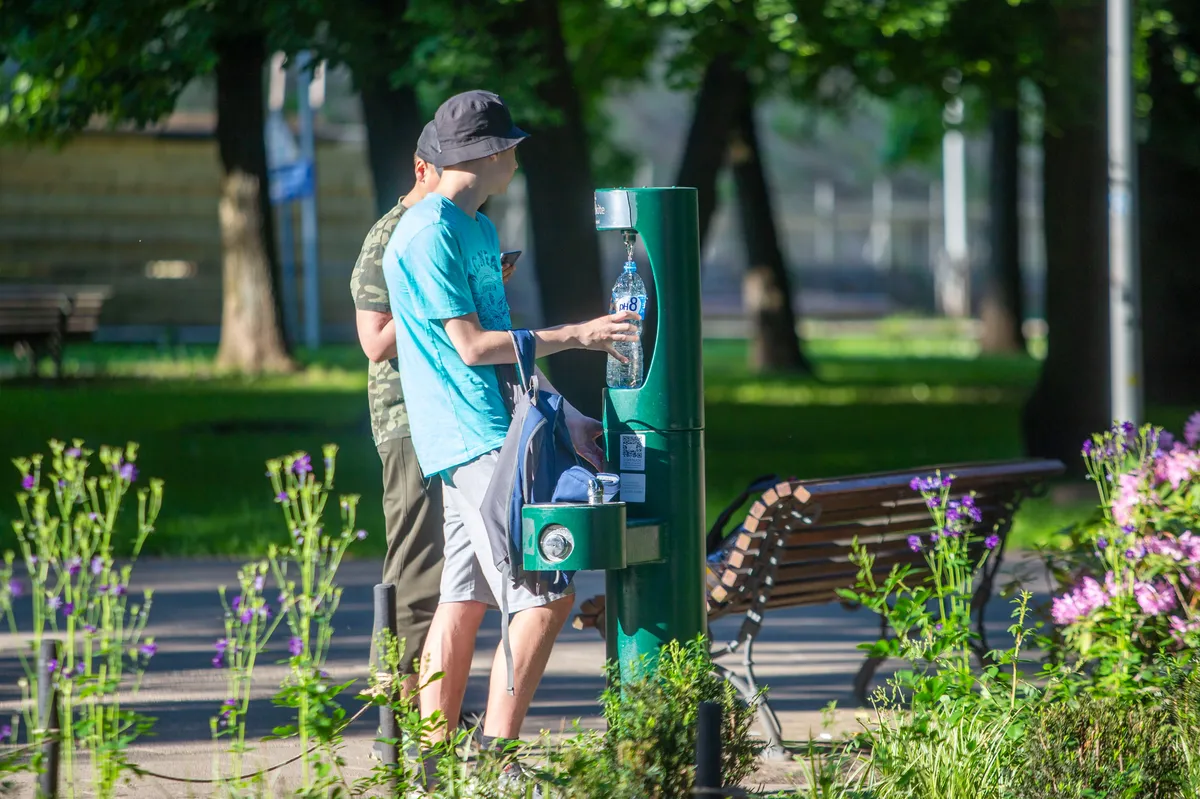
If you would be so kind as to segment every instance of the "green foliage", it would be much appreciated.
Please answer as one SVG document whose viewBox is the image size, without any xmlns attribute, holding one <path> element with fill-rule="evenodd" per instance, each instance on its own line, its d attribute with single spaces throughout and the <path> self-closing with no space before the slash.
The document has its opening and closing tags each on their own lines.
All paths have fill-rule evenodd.
<svg viewBox="0 0 1200 799">
<path fill-rule="evenodd" d="M 563 799 L 635 799 L 679 799 L 690 796 L 693 787 L 698 707 L 704 701 L 721 705 L 722 773 L 726 785 L 738 785 L 751 774 L 762 745 L 750 735 L 756 710 L 742 701 L 734 688 L 715 673 L 704 637 L 686 643 L 670 642 L 662 650 L 652 671 L 646 666 L 632 678 L 621 679 L 616 664 L 608 664 L 609 686 L 601 698 L 608 729 L 604 734 L 584 733 L 568 743 L 553 759 Z"/>
<path fill-rule="evenodd" d="M 85 127 L 97 115 L 107 116 L 113 123 L 128 121 L 142 127 L 170 113 L 181 90 L 198 73 L 212 68 L 206 30 L 187 23 L 202 4 L 199 0 L 148 0 L 131 4 L 115 0 L 37 0 L 26 3 L 4 5 L 0 18 L 0 56 L 12 60 L 13 67 L 0 70 L 0 137 L 58 140 Z"/>
<path fill-rule="evenodd" d="M 1188 762 L 1181 744 L 1180 714 L 1168 704 L 1156 702 L 1141 703 L 1125 697 L 1082 697 L 1076 702 L 1049 702 L 1042 705 L 1028 728 L 1020 755 L 1021 768 L 1014 768 L 1014 795 L 1027 799 L 1091 799 L 1096 796 L 1117 799 L 1179 799 L 1196 795 L 1187 791 Z M 1195 722 L 1195 707 L 1189 709 Z"/>
</svg>

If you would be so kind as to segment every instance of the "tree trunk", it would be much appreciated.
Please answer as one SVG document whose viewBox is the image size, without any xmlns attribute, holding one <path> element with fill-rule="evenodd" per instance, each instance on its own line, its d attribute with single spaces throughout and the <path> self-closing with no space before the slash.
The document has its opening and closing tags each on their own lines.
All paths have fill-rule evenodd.
<svg viewBox="0 0 1200 799">
<path fill-rule="evenodd" d="M 725 56 L 717 56 L 708 65 L 696 96 L 691 122 L 675 185 L 697 189 L 699 239 L 702 246 L 717 205 L 717 180 L 726 157 L 742 92 L 746 91 L 745 80 L 732 66 L 731 59 Z"/>
<path fill-rule="evenodd" d="M 589 159 L 589 146 L 579 94 L 576 89 L 561 30 L 557 0 L 530 0 L 520 5 L 520 25 L 538 29 L 547 77 L 536 89 L 541 101 L 561 114 L 561 125 L 531 127 L 529 140 L 521 144 L 517 154 L 525 175 L 543 319 L 547 326 L 583 321 L 607 313 L 607 293 L 603 284 L 594 211 L 594 188 Z M 605 355 L 593 352 L 571 351 L 549 356 L 552 382 L 582 412 L 598 418 L 602 409 L 602 391 L 605 381 Z"/>
<path fill-rule="evenodd" d="M 1196 197 L 1200 195 L 1200 158 L 1194 146 L 1200 138 L 1200 114 L 1193 86 L 1181 83 L 1173 58 L 1173 44 L 1155 36 L 1149 42 L 1150 90 L 1153 102 L 1148 140 L 1139 151 L 1139 237 L 1142 271 L 1144 365 L 1146 398 L 1151 403 L 1195 407 L 1200 397 L 1200 337 L 1189 334 L 1195 318 L 1196 298 L 1200 296 L 1200 270 L 1196 266 L 1196 253 L 1200 251 L 1200 227 L 1196 223 Z M 1193 20 L 1179 19 L 1193 48 L 1200 47 L 1200 12 L 1192 11 Z"/>
<path fill-rule="evenodd" d="M 279 270 L 269 197 L 264 129 L 265 120 L 263 75 L 266 57 L 265 33 L 257 32 L 220 38 L 217 42 L 217 141 L 223 176 L 219 212 L 222 241 L 223 309 L 217 366 L 250 373 L 291 370 L 295 365 L 289 356 L 281 325 L 282 318 L 278 290 Z"/>
<path fill-rule="evenodd" d="M 992 269 L 981 308 L 982 328 L 982 351 L 992 353 L 1027 353 L 1022 326 L 1024 317 L 1020 255 L 1020 120 L 1018 108 L 999 108 L 993 112 L 991 123 L 992 141 L 991 148 L 990 193 Z"/>
<path fill-rule="evenodd" d="M 1049 328 L 1047 354 L 1037 387 L 1024 408 L 1023 426 L 1028 454 L 1061 459 L 1075 475 L 1083 472 L 1079 449 L 1085 437 L 1110 425 L 1107 252 L 1107 218 L 1106 133 L 1102 92 L 1105 82 L 1103 3 L 1064 16 L 1057 55 L 1082 73 L 1045 89 L 1045 106 L 1050 113 L 1044 139 L 1044 196 L 1047 266 L 1046 289 L 1046 320 Z"/>
<path fill-rule="evenodd" d="M 372 75 L 360 82 L 360 94 L 367 139 L 368 160 L 373 182 L 377 215 L 381 217 L 396 205 L 397 200 L 413 187 L 413 156 L 419 136 L 426 122 L 421 117 L 415 90 L 407 85 L 393 88 L 385 75 Z"/>
<path fill-rule="evenodd" d="M 742 233 L 746 245 L 747 271 L 743 286 L 743 301 L 753 328 L 749 367 L 756 371 L 800 371 L 812 374 L 812 368 L 801 350 L 796 317 L 792 305 L 791 284 L 773 216 L 773 206 L 763 164 L 754 111 L 754 102 L 751 88 L 743 77 L 743 87 L 729 154 L 737 191 Z"/>
</svg>

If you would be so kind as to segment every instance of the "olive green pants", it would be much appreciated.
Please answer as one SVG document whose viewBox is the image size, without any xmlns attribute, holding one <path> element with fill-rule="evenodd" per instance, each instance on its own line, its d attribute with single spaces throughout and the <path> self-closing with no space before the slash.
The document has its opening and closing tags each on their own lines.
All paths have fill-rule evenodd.
<svg viewBox="0 0 1200 799">
<path fill-rule="evenodd" d="M 386 528 L 387 551 L 383 569 L 383 581 L 395 585 L 397 620 L 395 633 L 402 646 L 400 673 L 416 673 L 415 663 L 419 660 L 432 619 L 439 603 L 444 544 L 442 488 L 440 478 L 436 477 L 427 482 L 423 477 L 409 436 L 383 442 L 378 447 L 383 469 L 383 504 Z M 376 662 L 373 649 L 372 662 Z"/>
</svg>

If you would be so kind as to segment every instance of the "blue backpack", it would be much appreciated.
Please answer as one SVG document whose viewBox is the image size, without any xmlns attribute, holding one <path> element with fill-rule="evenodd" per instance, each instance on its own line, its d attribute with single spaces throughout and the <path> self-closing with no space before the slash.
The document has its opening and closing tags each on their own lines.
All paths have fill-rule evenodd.
<svg viewBox="0 0 1200 799">
<path fill-rule="evenodd" d="M 539 389 L 535 368 L 536 339 L 530 330 L 512 330 L 511 334 L 516 354 L 516 365 L 511 368 L 497 367 L 498 380 L 512 411 L 512 419 L 480 511 L 486 528 L 494 562 L 504 580 L 514 586 L 523 586 L 536 594 L 559 593 L 566 589 L 574 572 L 560 571 L 528 571 L 523 568 L 522 545 L 522 509 L 525 503 L 583 503 L 588 501 L 588 487 L 595 478 L 576 453 L 566 425 L 564 400 L 560 395 Z M 507 661 L 509 694 L 513 693 L 513 664 L 508 634 L 509 614 L 506 594 L 500 596 L 502 623 L 502 641 Z"/>
</svg>

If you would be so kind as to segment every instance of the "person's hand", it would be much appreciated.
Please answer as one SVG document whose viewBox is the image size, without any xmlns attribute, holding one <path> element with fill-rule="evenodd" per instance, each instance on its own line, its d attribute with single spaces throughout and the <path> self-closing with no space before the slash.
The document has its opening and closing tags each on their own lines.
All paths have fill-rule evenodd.
<svg viewBox="0 0 1200 799">
<path fill-rule="evenodd" d="M 502 269 L 502 280 L 505 285 L 508 282 L 514 273 L 516 268 L 516 262 L 506 263 L 502 261 L 501 263 Z"/>
<path fill-rule="evenodd" d="M 603 471 L 604 465 L 604 454 L 602 448 L 597 444 L 597 440 L 603 433 L 602 423 L 575 410 L 569 403 L 565 405 L 566 418 L 566 424 L 571 437 L 572 444 L 578 454 L 594 466 L 597 471 Z"/>
<path fill-rule="evenodd" d="M 624 364 L 628 359 L 618 353 L 613 346 L 613 342 L 622 341 L 636 341 L 638 337 L 634 323 L 641 316 L 635 311 L 628 310 L 603 316 L 578 325 L 577 339 L 583 349 L 604 351 L 615 357 Z"/>
</svg>

